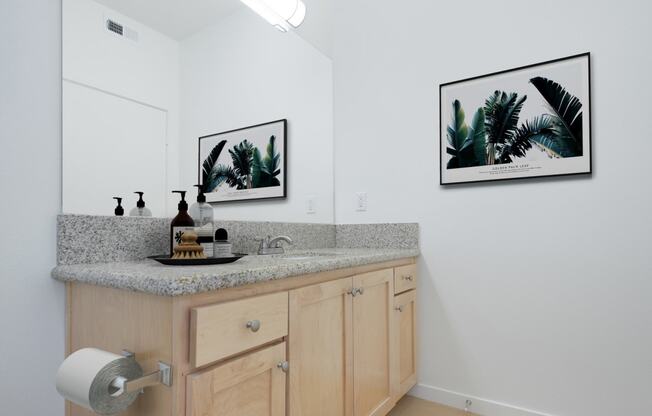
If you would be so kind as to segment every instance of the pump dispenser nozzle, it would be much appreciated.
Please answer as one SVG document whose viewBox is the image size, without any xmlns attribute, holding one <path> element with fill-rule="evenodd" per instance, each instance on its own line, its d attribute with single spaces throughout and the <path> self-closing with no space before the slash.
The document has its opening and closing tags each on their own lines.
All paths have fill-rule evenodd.
<svg viewBox="0 0 652 416">
<path fill-rule="evenodd" d="M 123 216 L 124 214 L 124 210 L 122 206 L 121 207 L 122 198 L 120 197 L 113 197 L 113 199 L 117 200 L 118 205 L 117 206 L 114 211 L 115 215 L 118 216 Z"/>
<path fill-rule="evenodd" d="M 199 203 L 205 203 L 206 201 L 206 197 L 203 191 L 203 187 L 201 184 L 197 184 L 193 186 L 198 188 L 198 193 L 196 201 Z"/>
<path fill-rule="evenodd" d="M 186 201 L 185 200 L 186 191 L 172 191 L 172 193 L 179 193 L 181 197 L 181 200 L 178 205 L 178 209 L 181 211 L 187 211 L 188 209 L 188 205 Z"/>
<path fill-rule="evenodd" d="M 145 202 L 143 199 L 144 192 L 140 191 L 133 192 L 139 195 L 139 199 L 137 202 L 137 207 L 140 208 L 144 208 L 145 206 Z"/>
</svg>

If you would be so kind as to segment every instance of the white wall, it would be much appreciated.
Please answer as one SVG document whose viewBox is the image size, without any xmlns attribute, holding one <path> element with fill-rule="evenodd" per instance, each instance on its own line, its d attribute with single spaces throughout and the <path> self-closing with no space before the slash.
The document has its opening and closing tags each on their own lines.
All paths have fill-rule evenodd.
<svg viewBox="0 0 652 416">
<path fill-rule="evenodd" d="M 145 198 L 156 217 L 171 214 L 176 206 L 168 191 L 178 186 L 178 170 L 177 147 L 179 126 L 179 47 L 178 42 L 130 18 L 91 0 L 63 0 L 63 72 L 64 84 L 63 151 L 64 163 L 63 186 L 63 208 L 65 212 L 112 215 L 114 205 L 110 197 L 123 195 L 127 214 L 138 198 L 131 192 L 139 190 L 145 191 Z M 109 17 L 139 34 L 136 42 L 106 31 L 105 22 Z M 102 151 L 101 161 L 93 162 L 95 169 L 87 169 L 89 157 L 99 157 L 88 151 L 89 146 Z"/>
<path fill-rule="evenodd" d="M 198 137 L 283 118 L 288 118 L 288 200 L 215 205 L 215 216 L 221 219 L 331 223 L 333 219 L 332 66 L 331 61 L 294 33 L 281 33 L 247 9 L 235 13 L 216 24 L 182 41 L 180 46 L 181 76 L 181 129 L 179 151 L 181 186 L 189 190 L 197 181 L 197 155 Z M 317 210 L 315 214 L 306 214 L 306 198 L 315 196 Z"/>
<path fill-rule="evenodd" d="M 652 72 L 652 56 L 648 53 L 652 30 L 648 22 L 652 7 L 649 2 L 624 0 L 615 7 L 611 2 L 590 0 L 533 2 L 518 0 L 443 2 L 420 0 L 407 5 L 385 0 L 361 0 L 337 4 L 334 63 L 336 222 L 418 221 L 421 227 L 420 290 L 420 395 L 462 406 L 467 394 L 555 415 L 594 416 L 649 414 L 652 407 L 652 319 L 650 250 L 652 230 L 649 156 L 652 152 L 652 140 L 646 127 L 652 88 L 647 80 Z M 438 87 L 441 83 L 587 51 L 592 51 L 594 172 L 593 177 L 528 181 L 443 188 L 438 185 Z M 471 408 L 491 415 L 524 414 L 479 399 Z M 354 212 L 354 192 L 368 191 L 369 212 Z"/>
<path fill-rule="evenodd" d="M 2 148 L 0 155 L 0 188 L 3 198 L 0 214 L 3 237 L 0 241 L 1 260 L 0 265 L 0 358 L 0 413 L 7 415 L 63 415 L 63 402 L 54 389 L 54 375 L 64 355 L 64 285 L 51 279 L 49 274 L 56 261 L 55 244 L 55 218 L 60 209 L 61 53 L 61 7 L 57 0 L 3 0 L 0 4 L 0 16 L 4 17 L 0 30 L 0 137 Z"/>
</svg>

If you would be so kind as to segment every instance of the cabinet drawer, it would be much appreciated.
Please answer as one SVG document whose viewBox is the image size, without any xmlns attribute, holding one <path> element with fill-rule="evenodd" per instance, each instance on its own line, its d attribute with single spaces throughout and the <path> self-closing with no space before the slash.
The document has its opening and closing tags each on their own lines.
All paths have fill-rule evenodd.
<svg viewBox="0 0 652 416">
<path fill-rule="evenodd" d="M 288 292 L 282 292 L 263 296 L 191 309 L 190 342 L 190 362 L 193 367 L 199 367 L 219 360 L 286 336 L 288 332 Z"/>
<path fill-rule="evenodd" d="M 395 294 L 399 294 L 408 290 L 416 288 L 417 270 L 416 264 L 407 265 L 395 268 L 394 279 L 394 288 Z"/>
</svg>

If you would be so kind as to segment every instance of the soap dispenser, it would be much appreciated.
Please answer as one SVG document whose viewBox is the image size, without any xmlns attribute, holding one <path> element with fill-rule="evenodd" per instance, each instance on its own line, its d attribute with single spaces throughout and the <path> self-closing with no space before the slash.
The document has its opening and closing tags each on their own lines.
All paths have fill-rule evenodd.
<svg viewBox="0 0 652 416">
<path fill-rule="evenodd" d="M 121 207 L 122 198 L 120 197 L 113 197 L 113 199 L 117 200 L 117 204 L 118 204 L 114 211 L 114 214 L 117 216 L 123 216 L 124 214 L 124 210 L 122 206 Z"/>
<path fill-rule="evenodd" d="M 144 192 L 138 191 L 133 193 L 140 195 L 136 205 L 130 212 L 129 216 L 142 217 L 151 217 L 152 215 L 151 211 L 145 206 L 145 202 L 143 199 Z"/>
<path fill-rule="evenodd" d="M 178 205 L 178 209 L 179 211 L 176 217 L 172 220 L 170 230 L 170 255 L 174 254 L 174 248 L 182 242 L 181 238 L 185 232 L 194 231 L 194 221 L 188 214 L 188 205 L 185 199 L 186 191 L 172 191 L 172 193 L 179 193 L 181 197 L 181 200 Z"/>
<path fill-rule="evenodd" d="M 198 188 L 198 194 L 195 203 L 190 206 L 189 213 L 195 224 L 195 233 L 199 236 L 197 241 L 204 249 L 204 254 L 208 257 L 213 257 L 214 217 L 213 207 L 206 202 L 206 197 L 203 192 L 202 185 L 193 185 Z"/>
</svg>

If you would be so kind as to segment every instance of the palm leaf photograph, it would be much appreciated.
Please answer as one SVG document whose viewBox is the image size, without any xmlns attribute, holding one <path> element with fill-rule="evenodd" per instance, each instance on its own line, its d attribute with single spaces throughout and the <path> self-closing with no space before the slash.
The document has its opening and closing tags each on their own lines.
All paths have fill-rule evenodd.
<svg viewBox="0 0 652 416">
<path fill-rule="evenodd" d="M 286 198 L 287 194 L 286 178 L 287 166 L 286 150 L 287 146 L 287 119 L 276 121 L 205 136 L 199 138 L 199 180 L 208 202 L 212 203 L 266 199 Z"/>
<path fill-rule="evenodd" d="M 440 85 L 440 185 L 566 175 L 587 174 L 592 173 L 590 115 L 590 54 L 587 53 L 447 83 Z M 465 109 L 473 110 L 473 117 L 469 123 Z"/>
</svg>

